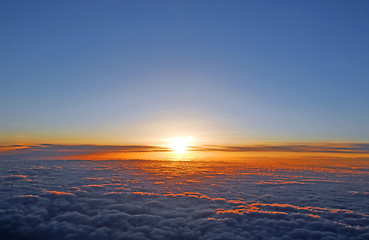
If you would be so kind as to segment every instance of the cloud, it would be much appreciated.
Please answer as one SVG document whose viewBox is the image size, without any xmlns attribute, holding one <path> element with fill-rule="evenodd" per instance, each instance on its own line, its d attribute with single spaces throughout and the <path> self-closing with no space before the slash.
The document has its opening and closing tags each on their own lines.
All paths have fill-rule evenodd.
<svg viewBox="0 0 369 240">
<path fill-rule="evenodd" d="M 229 146 L 215 145 L 211 145 L 200 147 L 193 147 L 192 150 L 195 151 L 212 151 L 235 152 L 290 152 L 325 153 L 360 153 L 369 154 L 369 143 L 325 143 L 317 144 L 311 143 L 313 144 L 295 144 L 273 145 L 260 145 L 238 146 Z"/>
<path fill-rule="evenodd" d="M 158 240 L 183 239 L 195 240 L 238 239 L 352 239 L 363 240 L 369 238 L 369 213 L 367 207 L 367 183 L 369 179 L 369 172 L 350 174 L 339 172 L 302 170 L 268 169 L 243 164 L 215 162 L 179 162 L 175 163 L 151 161 L 6 161 L 1 169 L 0 194 L 0 239 L 151 239 Z M 272 181 L 285 180 L 287 183 L 278 185 L 261 185 L 256 183 Z M 187 169 L 187 174 L 171 175 L 177 169 Z M 191 171 L 201 166 L 202 175 L 192 175 Z M 309 185 L 288 183 L 291 179 L 297 182 L 309 182 Z M 154 184 L 159 180 L 164 184 Z"/>
<path fill-rule="evenodd" d="M 170 148 L 163 146 L 137 145 L 69 145 L 47 144 L 37 144 L 35 145 L 20 145 L 0 146 L 0 159 L 76 159 L 85 158 L 94 159 L 96 155 L 103 156 L 112 153 L 165 152 L 171 151 Z M 196 146 L 189 147 L 189 151 L 218 152 L 263 152 L 267 153 L 274 152 L 312 153 L 336 153 L 365 154 L 369 154 L 369 143 L 313 143 L 309 144 L 285 144 L 263 145 L 230 146 L 226 145 L 218 145 Z"/>
<path fill-rule="evenodd" d="M 58 159 L 73 158 L 77 159 L 78 157 L 94 155 L 98 154 L 119 153 L 146 152 L 160 152 L 169 151 L 169 149 L 164 147 L 159 146 L 137 145 L 68 145 L 46 144 L 39 144 L 35 145 L 22 145 L 0 146 L 0 159 Z"/>
</svg>

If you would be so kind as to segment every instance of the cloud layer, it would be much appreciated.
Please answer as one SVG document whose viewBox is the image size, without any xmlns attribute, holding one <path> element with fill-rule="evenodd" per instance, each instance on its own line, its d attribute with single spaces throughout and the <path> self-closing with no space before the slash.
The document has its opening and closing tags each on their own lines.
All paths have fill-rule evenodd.
<svg viewBox="0 0 369 240">
<path fill-rule="evenodd" d="M 278 168 L 246 162 L 241 163 L 184 161 L 180 162 L 161 161 L 4 161 L 1 169 L 0 202 L 0 239 L 152 239 L 156 240 L 173 239 L 299 239 L 369 239 L 369 191 L 368 187 L 369 179 L 368 168 L 354 169 L 347 166 L 315 169 L 310 167 Z"/>
<path fill-rule="evenodd" d="M 269 145 L 260 145 L 238 146 L 208 146 L 196 148 L 193 150 L 206 151 L 215 151 L 238 152 L 303 152 L 312 153 L 316 152 L 321 153 L 369 153 L 369 143 L 323 143 L 319 144 L 315 143 L 316 144 L 291 144 Z"/>
<path fill-rule="evenodd" d="M 173 150 L 169 147 L 161 146 L 137 145 L 69 145 L 47 144 L 37 144 L 35 145 L 20 145 L 0 146 L 0 159 L 6 159 L 4 160 L 15 159 L 79 159 L 87 156 L 93 158 L 93 155 L 98 155 L 102 156 L 114 153 L 135 153 L 139 152 L 143 153 L 152 152 L 169 152 Z M 337 153 L 360 154 L 369 154 L 369 143 L 328 143 L 312 144 L 285 144 L 263 145 L 230 146 L 224 145 L 219 145 L 197 146 L 189 147 L 189 151 L 206 152 L 264 152 L 268 153 L 273 152 L 313 153 L 322 153 L 333 154 Z"/>
</svg>

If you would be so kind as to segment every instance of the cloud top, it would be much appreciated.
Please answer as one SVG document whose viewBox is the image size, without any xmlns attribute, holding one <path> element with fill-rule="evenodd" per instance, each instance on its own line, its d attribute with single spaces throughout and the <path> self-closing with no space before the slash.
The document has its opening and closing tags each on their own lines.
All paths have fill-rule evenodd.
<svg viewBox="0 0 369 240">
<path fill-rule="evenodd" d="M 319 239 L 323 240 L 342 239 L 350 239 L 363 240 L 369 237 L 368 187 L 369 177 L 368 170 L 354 173 L 294 169 L 264 168 L 252 165 L 218 162 L 183 162 L 155 161 L 5 161 L 0 171 L 0 239 L 102 239 L 179 240 L 288 239 Z M 178 168 L 187 171 L 187 176 L 177 172 Z M 196 169 L 200 170 L 196 175 L 191 172 Z"/>
</svg>

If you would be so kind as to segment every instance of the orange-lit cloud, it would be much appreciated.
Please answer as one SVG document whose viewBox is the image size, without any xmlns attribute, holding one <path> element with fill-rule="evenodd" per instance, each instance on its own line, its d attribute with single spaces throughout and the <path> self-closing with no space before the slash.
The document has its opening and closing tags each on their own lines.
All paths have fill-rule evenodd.
<svg viewBox="0 0 369 240">
<path fill-rule="evenodd" d="M 314 152 L 321 153 L 369 153 L 369 143 L 314 143 L 310 144 L 291 144 L 269 145 L 258 145 L 236 146 L 208 145 L 209 146 L 196 147 L 192 147 L 192 151 L 211 151 L 234 152 L 306 152 L 310 153 Z"/>
<path fill-rule="evenodd" d="M 114 156 L 114 158 L 129 158 L 131 153 L 159 153 L 172 152 L 171 148 L 162 146 L 140 145 L 69 145 L 47 144 L 37 144 L 35 145 L 20 145 L 0 146 L 0 159 L 101 159 L 105 157 Z M 369 154 L 369 143 L 311 143 L 309 144 L 287 144 L 253 145 L 236 146 L 224 145 L 216 145 L 194 146 L 188 148 L 188 152 L 201 152 L 246 153 L 256 152 L 263 153 L 315 153 L 338 154 Z"/>
<path fill-rule="evenodd" d="M 158 152 L 169 151 L 169 149 L 164 147 L 157 146 L 137 145 L 68 145 L 46 144 L 38 144 L 36 145 L 22 145 L 0 146 L 0 159 L 73 159 L 71 158 L 77 159 L 81 157 L 100 155 L 108 154 L 113 153 L 121 153 L 144 152 Z M 93 159 L 95 157 L 90 157 Z"/>
</svg>

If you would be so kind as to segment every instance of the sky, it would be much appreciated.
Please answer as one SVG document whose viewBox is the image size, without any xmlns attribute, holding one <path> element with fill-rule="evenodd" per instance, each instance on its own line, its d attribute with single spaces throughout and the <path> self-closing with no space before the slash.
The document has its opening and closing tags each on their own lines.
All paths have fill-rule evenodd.
<svg viewBox="0 0 369 240">
<path fill-rule="evenodd" d="M 202 144 L 236 144 L 278 142 L 369 142 L 369 27 L 369 1 L 107 1 L 15 1 L 1 1 L 1 106 L 1 131 L 0 144 L 138 144 L 159 145 L 166 139 L 179 136 L 192 136 Z"/>
<path fill-rule="evenodd" d="M 89 239 L 184 240 L 247 239 L 287 240 L 291 239 L 338 240 L 369 240 L 369 1 L 313 0 L 306 1 L 278 0 L 108 0 L 0 0 L 0 239 Z"/>
</svg>

